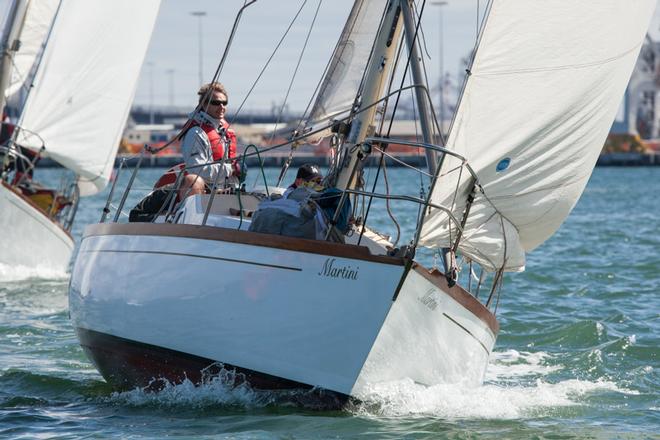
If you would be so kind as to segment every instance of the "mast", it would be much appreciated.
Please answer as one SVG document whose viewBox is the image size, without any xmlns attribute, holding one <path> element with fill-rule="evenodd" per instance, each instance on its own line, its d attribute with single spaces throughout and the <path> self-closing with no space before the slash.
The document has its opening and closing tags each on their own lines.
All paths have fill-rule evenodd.
<svg viewBox="0 0 660 440">
<path fill-rule="evenodd" d="M 8 15 L 7 23 L 8 23 L 2 36 L 2 58 L 0 62 L 0 111 L 4 111 L 6 100 L 5 92 L 10 82 L 12 67 L 12 60 L 14 55 L 20 48 L 20 42 L 19 37 L 21 33 L 25 19 L 29 0 L 15 0 L 12 5 Z"/>
<path fill-rule="evenodd" d="M 354 188 L 357 181 L 358 169 L 363 155 L 359 148 L 351 148 L 351 146 L 359 144 L 375 130 L 374 122 L 377 106 L 373 104 L 380 99 L 386 85 L 386 81 L 393 66 L 395 57 L 395 52 L 400 36 L 402 25 L 400 18 L 401 12 L 401 5 L 400 0 L 393 0 L 388 3 L 386 12 L 379 29 L 373 51 L 365 76 L 361 93 L 356 99 L 356 104 L 353 113 L 357 115 L 351 120 L 351 127 L 347 139 L 346 151 L 350 151 L 338 170 L 337 179 L 335 186 L 341 189 Z"/>
<path fill-rule="evenodd" d="M 421 86 L 426 83 L 421 69 L 416 34 L 416 25 L 410 4 L 410 0 L 401 0 L 405 29 L 405 33 L 406 41 L 409 53 L 413 82 L 416 86 L 414 90 L 418 105 L 420 124 L 423 140 L 426 143 L 437 144 L 436 140 L 433 134 L 433 127 L 430 107 L 429 96 Z M 426 152 L 427 164 L 430 174 L 435 175 L 437 168 L 437 155 L 433 150 L 427 149 Z"/>
</svg>

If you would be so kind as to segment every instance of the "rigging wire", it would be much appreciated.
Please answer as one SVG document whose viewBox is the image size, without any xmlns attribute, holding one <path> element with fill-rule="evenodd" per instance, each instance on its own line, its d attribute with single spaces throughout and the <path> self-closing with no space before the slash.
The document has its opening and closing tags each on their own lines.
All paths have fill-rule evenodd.
<svg viewBox="0 0 660 440">
<path fill-rule="evenodd" d="M 319 10 L 324 0 L 319 0 L 316 10 L 305 39 L 304 43 L 290 82 L 287 90 L 285 96 L 284 101 L 281 107 L 272 133 L 268 143 L 270 144 L 274 138 L 277 127 L 281 120 L 282 115 L 287 102 L 294 83 L 303 58 L 313 29 L 318 16 Z"/>
<path fill-rule="evenodd" d="M 416 3 L 413 3 L 415 13 L 417 17 L 418 22 L 422 40 L 426 54 L 429 59 L 431 58 L 426 47 L 426 41 L 424 33 L 424 26 L 421 25 L 421 12 L 419 11 Z M 429 80 L 428 79 L 428 73 L 424 56 L 420 56 L 422 72 L 423 72 L 425 85 L 428 89 Z M 446 144 L 444 136 L 442 132 L 442 121 L 440 121 L 440 124 L 436 124 L 433 129 L 438 130 L 433 134 L 437 134 L 442 146 Z M 429 98 L 428 102 L 432 113 L 434 114 L 434 118 L 436 113 L 433 104 L 432 100 Z"/>
<path fill-rule="evenodd" d="M 330 128 L 337 122 L 347 121 L 349 117 L 348 116 L 337 120 L 306 133 L 302 134 L 277 145 L 262 148 L 260 151 L 262 153 L 285 147 L 289 145 L 293 142 L 297 142 L 301 140 L 322 132 Z M 402 91 L 412 88 L 414 86 L 407 86 L 402 89 L 392 93 L 359 110 L 354 114 L 358 114 L 368 110 L 373 107 L 380 104 L 392 96 L 399 93 Z M 249 157 L 256 155 L 253 153 L 246 156 Z"/>
<path fill-rule="evenodd" d="M 418 43 L 417 37 L 421 24 L 421 20 L 418 19 L 415 29 L 415 34 L 413 37 L 412 44 L 408 52 L 406 66 L 403 72 L 399 92 L 396 97 L 395 103 L 389 123 L 386 137 L 390 137 L 397 109 L 402 95 L 401 91 L 404 86 L 408 72 L 411 68 L 411 61 L 414 45 Z M 397 229 L 397 237 L 396 242 L 398 242 L 400 235 L 400 227 L 396 219 L 392 213 L 389 203 L 389 199 L 386 199 L 386 206 L 388 214 L 394 223 Z M 388 196 L 389 194 L 389 184 L 387 180 L 386 166 L 383 161 L 383 172 Z M 419 15 L 420 18 L 423 12 L 426 1 L 424 0 Z M 402 48 L 403 44 L 400 45 Z"/>
<path fill-rule="evenodd" d="M 368 72 L 367 66 L 368 66 L 373 58 L 375 49 L 375 41 L 372 46 L 363 71 L 360 83 L 357 89 L 356 97 L 350 112 L 346 120 L 351 120 L 358 114 L 366 109 L 378 104 L 380 100 L 374 103 L 369 104 L 365 109 L 359 111 L 358 101 L 361 101 L 361 95 Z M 345 157 L 346 151 L 342 143 L 337 150 L 338 153 L 336 162 L 337 166 L 342 163 Z M 329 181 L 336 181 L 339 171 L 337 167 L 329 169 L 326 178 Z M 388 9 L 384 8 L 379 21 L 378 29 L 382 29 L 383 23 L 387 14 Z M 353 27 L 357 24 L 355 19 L 351 25 L 351 29 L 349 33 L 353 31 Z M 362 1 L 359 6 L 362 7 L 363 3 Z M 353 15 L 353 11 L 351 11 L 351 15 Z M 354 15 L 357 17 L 359 13 Z M 344 34 L 342 30 L 342 38 Z M 361 241 L 362 236 L 360 236 Z"/>
<path fill-rule="evenodd" d="M 237 29 L 244 10 L 256 2 L 258 0 L 244 0 L 244 4 L 239 11 L 234 21 L 228 42 L 225 46 L 223 56 L 213 77 L 213 82 L 216 82 L 221 72 L 233 41 Z M 173 137 L 163 145 L 157 148 L 155 148 L 147 144 L 144 145 L 143 151 L 155 154 L 169 147 L 176 141 L 181 138 L 190 127 L 192 121 L 190 118 Z M 205 96 L 196 107 L 193 113 L 195 113 L 202 109 L 202 102 L 207 101 L 206 107 L 207 109 L 212 95 L 212 89 L 210 89 Z"/>
<path fill-rule="evenodd" d="M 423 25 L 421 28 L 420 26 L 420 31 L 422 44 L 425 53 L 428 58 L 432 58 L 427 47 L 425 35 Z M 418 9 L 417 2 L 413 2 L 413 7 L 418 21 L 421 21 L 421 16 Z"/>
<path fill-rule="evenodd" d="M 308 31 L 299 57 L 290 82 L 283 102 L 274 127 L 271 134 L 268 144 L 271 144 L 277 131 L 277 128 L 281 120 L 287 102 L 294 83 L 307 46 L 323 0 L 319 0 L 316 10 Z M 280 186 L 290 165 L 296 145 L 292 144 L 290 153 L 280 173 L 276 186 Z"/>
<path fill-rule="evenodd" d="M 399 159 L 395 156 L 388 153 L 384 150 L 378 147 L 374 146 L 377 151 L 384 155 L 388 158 L 397 163 L 403 168 L 408 168 L 414 171 L 422 176 L 432 177 L 432 175 L 425 171 L 415 167 L 415 166 L 408 164 L 404 160 Z"/>
<path fill-rule="evenodd" d="M 415 29 L 415 33 L 413 37 L 411 48 L 408 50 L 408 54 L 406 64 L 406 68 L 404 69 L 399 89 L 396 98 L 395 103 L 387 133 L 386 137 L 389 137 L 391 132 L 394 121 L 394 117 L 399 104 L 406 79 L 407 74 L 410 68 L 413 47 L 417 42 L 417 37 L 419 29 L 421 25 L 421 20 L 419 20 L 416 25 Z M 424 8 L 427 0 L 424 0 L 421 8 L 420 15 L 423 14 Z"/>
<path fill-rule="evenodd" d="M 437 135 L 437 139 L 442 147 L 446 146 L 446 139 L 445 135 L 442 130 L 442 121 L 438 122 L 434 105 L 432 100 L 429 96 L 428 103 L 431 111 L 435 120 L 436 124 L 433 125 L 433 136 Z M 420 56 L 421 63 L 421 67 L 424 77 L 425 86 L 429 88 L 428 70 L 426 64 L 425 58 Z M 423 26 L 421 24 L 421 14 L 418 18 L 420 25 L 420 30 L 423 30 Z M 444 77 L 440 78 L 442 79 L 444 85 Z"/>
<path fill-rule="evenodd" d="M 395 248 L 400 238 L 401 233 L 401 229 L 399 224 L 391 209 L 390 202 L 390 198 L 385 198 L 386 206 L 386 210 L 390 218 L 394 224 L 397 231 L 396 238 L 392 244 Z M 387 176 L 387 167 L 383 165 L 383 177 L 385 185 L 386 193 L 389 197 L 390 192 L 389 185 L 389 180 Z"/>
<path fill-rule="evenodd" d="M 243 13 L 245 9 L 256 2 L 258 0 L 244 0 L 244 4 L 240 9 L 234 21 L 228 41 L 225 46 L 221 60 L 218 65 L 212 79 L 211 83 L 217 82 L 223 69 L 231 47 Z M 202 103 L 205 103 L 204 110 L 206 112 L 212 98 L 213 90 L 209 89 L 206 94 L 202 99 L 198 108 L 202 109 Z"/>
<path fill-rule="evenodd" d="M 240 113 L 244 106 L 247 100 L 251 95 L 254 89 L 259 82 L 268 67 L 284 41 L 286 37 L 297 20 L 304 7 L 308 0 L 303 0 L 302 4 L 295 15 L 277 44 L 275 48 L 269 57 L 255 80 L 250 88 L 247 93 L 236 112 L 232 118 L 232 123 Z"/>
<path fill-rule="evenodd" d="M 333 50 L 332 56 L 330 57 L 318 82 L 299 121 L 294 133 L 298 131 L 301 127 L 303 123 L 308 117 L 307 113 L 309 112 L 312 105 L 315 100 L 324 81 L 327 76 L 330 69 L 333 61 L 337 58 L 336 56 L 340 48 L 341 42 L 342 40 L 340 36 Z M 352 23 L 351 29 L 356 24 Z M 362 6 L 362 3 L 359 4 Z M 343 36 L 343 30 L 342 33 Z"/>
</svg>

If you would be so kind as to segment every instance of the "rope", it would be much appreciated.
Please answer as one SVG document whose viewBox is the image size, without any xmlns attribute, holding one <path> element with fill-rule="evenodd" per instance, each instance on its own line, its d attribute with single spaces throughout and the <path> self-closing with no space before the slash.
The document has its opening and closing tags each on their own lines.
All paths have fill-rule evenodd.
<svg viewBox="0 0 660 440">
<path fill-rule="evenodd" d="M 278 51 L 291 29 L 293 25 L 297 20 L 304 7 L 308 0 L 303 0 L 303 1 L 300 7 L 290 23 L 263 67 L 244 98 L 235 114 L 233 116 L 232 123 L 240 113 L 247 100 L 260 80 L 266 70 L 270 64 L 275 55 Z"/>
<path fill-rule="evenodd" d="M 390 200 L 388 197 L 386 200 L 386 208 L 388 215 L 393 222 L 397 230 L 396 238 L 393 243 L 395 248 L 400 238 L 401 229 L 399 223 L 394 215 L 391 210 L 390 204 Z M 386 195 L 390 195 L 389 188 L 389 181 L 387 175 L 387 167 L 383 165 L 383 176 L 386 189 Z"/>
<path fill-rule="evenodd" d="M 268 144 L 272 143 L 273 140 L 288 100 L 289 95 L 296 77 L 312 31 L 315 23 L 318 16 L 319 10 L 323 0 L 319 0 L 314 16 L 306 36 L 304 43 L 285 96 L 284 101 L 281 107 L 274 127 L 271 134 Z M 279 186 L 283 180 L 290 165 L 293 156 L 293 152 L 295 148 L 295 144 L 291 144 L 291 152 L 282 170 L 278 179 L 277 186 Z"/>
<path fill-rule="evenodd" d="M 279 124 L 290 93 L 292 88 L 300 66 L 313 29 L 315 23 L 318 16 L 319 10 L 323 0 L 319 0 L 314 16 L 309 28 L 299 57 L 286 93 L 285 96 L 284 101 L 280 109 L 276 123 L 271 135 L 271 137 L 268 143 L 270 144 L 274 138 L 277 127 Z"/>
</svg>

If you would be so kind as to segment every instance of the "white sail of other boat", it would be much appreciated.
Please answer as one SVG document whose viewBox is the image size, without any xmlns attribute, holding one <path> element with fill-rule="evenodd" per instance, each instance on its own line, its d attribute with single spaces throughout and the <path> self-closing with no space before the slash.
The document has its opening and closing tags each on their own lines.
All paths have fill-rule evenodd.
<svg viewBox="0 0 660 440">
<path fill-rule="evenodd" d="M 458 248 L 461 253 L 489 270 L 522 271 L 525 265 L 525 255 L 549 238 L 559 227 L 575 205 L 586 185 L 614 118 L 644 39 L 656 2 L 652 0 L 602 0 L 595 2 L 568 0 L 537 1 L 509 0 L 492 2 L 467 83 L 448 138 L 448 147 L 466 158 L 477 176 L 483 192 L 476 191 Z M 458 159 L 447 156 L 433 191 L 432 203 L 449 207 L 457 218 L 462 218 L 472 186 L 472 178 Z M 432 209 L 426 218 L 421 234 L 420 244 L 431 247 L 449 247 L 456 238 L 457 229 L 442 210 Z"/>
<path fill-rule="evenodd" d="M 142 0 L 138 2 L 127 0 L 97 1 L 76 0 L 64 0 L 61 4 L 35 79 L 35 87 L 29 94 L 18 125 L 23 129 L 17 141 L 20 145 L 37 150 L 46 145 L 44 156 L 50 157 L 80 176 L 79 184 L 81 195 L 92 194 L 103 189 L 108 182 L 123 129 L 133 100 L 139 73 L 159 7 L 159 0 Z"/>
<path fill-rule="evenodd" d="M 29 1 L 20 33 L 20 49 L 13 55 L 10 82 L 5 90 L 6 102 L 12 113 L 19 114 L 30 89 L 42 51 L 60 2 L 59 0 Z"/>
<path fill-rule="evenodd" d="M 0 180 L 0 230 L 4 238 L 0 264 L 65 271 L 75 243 L 70 233 L 80 195 L 92 194 L 102 189 L 107 183 L 134 93 L 139 73 L 160 4 L 159 0 L 132 2 L 125 0 L 33 0 L 17 0 L 0 4 L 0 10 L 4 11 L 2 73 L 0 80 L 3 97 L 7 97 L 11 124 L 16 122 L 15 115 L 20 115 L 16 127 L 9 123 L 4 131 L 5 135 L 13 130 L 12 137 L 0 146 L 4 171 Z M 76 174 L 77 182 L 62 180 L 60 188 L 45 188 L 33 176 L 34 158 L 26 154 L 25 149 L 15 147 L 26 147 L 52 158 Z"/>
</svg>

